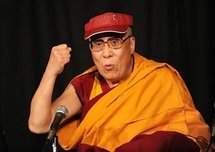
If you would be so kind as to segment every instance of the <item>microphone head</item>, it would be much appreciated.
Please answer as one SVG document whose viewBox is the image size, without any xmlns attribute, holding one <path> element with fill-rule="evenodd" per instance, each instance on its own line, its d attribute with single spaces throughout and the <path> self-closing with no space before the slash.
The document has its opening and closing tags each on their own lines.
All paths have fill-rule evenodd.
<svg viewBox="0 0 215 152">
<path fill-rule="evenodd" d="M 63 114 L 63 115 L 65 118 L 68 114 L 68 109 L 64 106 L 61 105 L 57 107 L 56 110 L 56 114 L 59 113 Z"/>
</svg>

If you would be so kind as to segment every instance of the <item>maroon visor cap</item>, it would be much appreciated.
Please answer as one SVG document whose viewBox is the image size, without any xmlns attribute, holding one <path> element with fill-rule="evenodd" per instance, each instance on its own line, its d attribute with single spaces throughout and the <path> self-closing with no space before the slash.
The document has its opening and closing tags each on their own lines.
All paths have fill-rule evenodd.
<svg viewBox="0 0 215 152">
<path fill-rule="evenodd" d="M 117 33 L 125 33 L 127 32 L 129 27 L 133 26 L 133 18 L 131 15 L 119 13 L 108 12 L 94 17 L 90 19 L 88 23 L 86 23 L 84 27 L 85 29 L 84 39 L 86 40 L 92 36 L 96 35 L 97 34 L 110 32 Z"/>
</svg>

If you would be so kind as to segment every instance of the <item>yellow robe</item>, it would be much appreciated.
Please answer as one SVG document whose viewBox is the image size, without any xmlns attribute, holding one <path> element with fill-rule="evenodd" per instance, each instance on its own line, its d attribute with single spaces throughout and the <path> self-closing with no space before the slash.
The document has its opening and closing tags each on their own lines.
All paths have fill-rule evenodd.
<svg viewBox="0 0 215 152">
<path fill-rule="evenodd" d="M 157 131 L 175 131 L 184 134 L 195 141 L 195 139 L 200 137 L 209 140 L 210 138 L 210 133 L 208 125 L 206 125 L 200 113 L 196 110 L 189 92 L 184 82 L 176 70 L 166 63 L 158 63 L 152 60 L 148 60 L 136 53 L 134 55 L 135 62 L 133 71 L 127 80 L 122 83 L 102 97 L 88 112 L 82 122 L 74 121 L 62 128 L 57 133 L 60 145 L 66 150 L 74 148 L 79 143 L 98 146 L 109 151 L 115 151 L 116 148 L 130 141 L 131 139 L 140 134 L 151 134 Z M 94 90 L 98 92 L 99 86 L 99 82 L 97 81 Z M 93 67 L 83 73 L 92 72 L 97 68 Z"/>
</svg>

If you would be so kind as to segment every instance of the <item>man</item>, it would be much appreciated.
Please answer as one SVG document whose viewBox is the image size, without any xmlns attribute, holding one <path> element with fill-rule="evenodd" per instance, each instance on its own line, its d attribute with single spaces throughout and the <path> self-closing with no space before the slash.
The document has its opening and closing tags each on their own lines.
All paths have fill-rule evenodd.
<svg viewBox="0 0 215 152">
<path fill-rule="evenodd" d="M 93 61 L 95 65 L 73 79 L 60 97 L 55 101 L 51 101 L 54 86 L 57 76 L 63 71 L 64 67 L 70 60 L 70 56 L 71 48 L 64 44 L 53 47 L 51 51 L 50 58 L 40 84 L 32 99 L 29 121 L 29 127 L 32 132 L 39 133 L 44 133 L 48 131 L 54 118 L 56 108 L 60 105 L 64 105 L 68 110 L 68 115 L 64 122 L 72 118 L 78 114 L 82 114 L 79 118 L 71 121 L 61 128 L 57 134 L 60 144 L 65 150 L 78 149 L 78 151 L 133 151 L 145 151 L 149 152 L 168 151 L 198 151 L 206 149 L 210 135 L 209 128 L 205 123 L 200 113 L 196 110 L 189 92 L 181 77 L 175 69 L 166 63 L 159 63 L 145 58 L 135 52 L 135 38 L 132 34 L 133 17 L 127 14 L 109 12 L 93 17 L 85 26 L 85 39 L 89 41 L 89 47 L 91 51 Z"/>
</svg>

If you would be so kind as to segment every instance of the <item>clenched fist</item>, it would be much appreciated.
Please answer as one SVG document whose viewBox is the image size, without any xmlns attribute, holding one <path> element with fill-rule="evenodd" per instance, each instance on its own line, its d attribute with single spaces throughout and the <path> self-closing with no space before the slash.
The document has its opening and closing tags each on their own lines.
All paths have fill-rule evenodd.
<svg viewBox="0 0 215 152">
<path fill-rule="evenodd" d="M 46 71 L 52 74 L 57 75 L 58 75 L 63 71 L 64 67 L 70 60 L 71 54 L 70 56 L 71 48 L 66 45 L 68 44 L 62 44 L 52 47 L 50 56 L 47 66 Z"/>
</svg>

